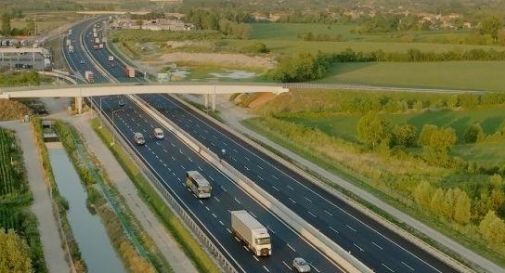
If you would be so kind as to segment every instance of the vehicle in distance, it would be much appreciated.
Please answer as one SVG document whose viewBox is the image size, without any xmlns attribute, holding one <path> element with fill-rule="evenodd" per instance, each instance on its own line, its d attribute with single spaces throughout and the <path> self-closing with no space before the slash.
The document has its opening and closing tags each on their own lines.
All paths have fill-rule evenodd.
<svg viewBox="0 0 505 273">
<path fill-rule="evenodd" d="M 302 258 L 300 257 L 295 257 L 292 264 L 295 271 L 301 273 L 306 273 L 311 271 L 310 265 Z"/>
<path fill-rule="evenodd" d="M 93 83 L 94 81 L 94 73 L 91 71 L 85 71 L 85 77 L 86 81 L 90 82 L 88 83 Z"/>
<path fill-rule="evenodd" d="M 145 144 L 145 140 L 143 134 L 139 132 L 135 132 L 137 133 L 134 133 L 134 140 L 137 145 L 143 145 Z"/>
<path fill-rule="evenodd" d="M 118 104 L 121 108 L 122 107 L 126 105 L 126 103 L 123 99 L 119 99 Z"/>
<path fill-rule="evenodd" d="M 231 211 L 231 224 L 232 234 L 245 243 L 248 249 L 253 252 L 257 256 L 267 256 L 271 255 L 271 243 L 270 236 L 267 229 L 264 226 L 245 210 L 241 210 L 239 211 Z"/>
<path fill-rule="evenodd" d="M 80 62 L 80 64 L 85 64 L 85 60 L 83 59 L 81 59 Z"/>
<path fill-rule="evenodd" d="M 155 128 L 154 130 L 154 134 L 155 138 L 160 140 L 164 138 L 164 133 L 162 129 L 160 128 Z"/>
<path fill-rule="evenodd" d="M 132 78 L 136 77 L 135 76 L 135 69 L 133 67 L 129 66 L 127 66 L 126 69 L 126 73 L 127 77 Z"/>
<path fill-rule="evenodd" d="M 108 61 L 114 61 L 114 57 L 111 55 L 108 56 Z"/>
<path fill-rule="evenodd" d="M 206 179 L 197 171 L 189 171 L 187 172 L 186 173 L 186 187 L 192 191 L 197 197 L 201 199 L 206 198 L 210 198 L 211 196 L 212 187 L 207 179 Z"/>
</svg>

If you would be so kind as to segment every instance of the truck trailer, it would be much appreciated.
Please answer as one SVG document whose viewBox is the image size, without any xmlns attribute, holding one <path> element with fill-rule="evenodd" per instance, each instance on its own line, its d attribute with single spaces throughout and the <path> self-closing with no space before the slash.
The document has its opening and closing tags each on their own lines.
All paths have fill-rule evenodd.
<svg viewBox="0 0 505 273">
<path fill-rule="evenodd" d="M 267 229 L 264 226 L 245 210 L 239 211 L 231 211 L 231 226 L 232 234 L 245 243 L 248 249 L 252 252 L 257 256 L 269 256 L 272 252 L 271 247 L 270 236 Z"/>
<path fill-rule="evenodd" d="M 134 68 L 130 66 L 126 66 L 126 73 L 127 77 L 132 78 L 136 77 L 135 76 L 135 70 Z"/>
<path fill-rule="evenodd" d="M 91 71 L 85 71 L 85 77 L 86 81 L 90 82 L 88 83 L 93 83 L 94 81 L 94 73 Z"/>
</svg>

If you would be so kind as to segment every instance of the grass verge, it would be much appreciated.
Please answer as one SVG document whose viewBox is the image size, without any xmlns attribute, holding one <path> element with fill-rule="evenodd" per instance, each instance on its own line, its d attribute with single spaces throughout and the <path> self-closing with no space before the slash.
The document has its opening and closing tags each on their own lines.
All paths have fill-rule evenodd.
<svg viewBox="0 0 505 273">
<path fill-rule="evenodd" d="M 428 213 L 424 213 L 406 205 L 400 201 L 385 193 L 371 186 L 367 178 L 335 163 L 332 159 L 312 152 L 309 147 L 302 147 L 293 142 L 288 140 L 265 127 L 261 122 L 256 122 L 257 119 L 250 119 L 242 122 L 246 127 L 262 135 L 276 143 L 294 152 L 304 158 L 371 193 L 392 206 L 408 214 L 415 219 L 419 219 L 424 223 L 447 236 L 454 239 L 466 247 L 502 266 L 505 265 L 502 256 L 490 250 L 487 245 L 472 238 L 466 237 L 464 233 L 469 231 L 459 228 L 446 221 L 430 217 Z M 266 148 L 296 165 L 315 176 L 328 185 L 344 193 L 356 201 L 364 205 L 372 211 L 416 236 L 424 241 L 465 264 L 470 265 L 463 258 L 458 256 L 449 249 L 448 249 L 403 223 L 399 222 L 390 216 L 381 209 L 360 199 L 360 198 L 323 177 L 300 165 L 268 145 L 261 144 Z"/>
<path fill-rule="evenodd" d="M 195 240 L 193 236 L 185 227 L 179 219 L 166 205 L 164 201 L 155 190 L 123 148 L 118 145 L 110 146 L 112 139 L 110 131 L 103 127 L 99 129 L 99 121 L 95 118 L 91 123 L 92 127 L 101 139 L 108 147 L 137 188 L 141 197 L 156 215 L 179 244 L 185 253 L 195 265 L 199 272 L 204 273 L 219 273 L 220 269 L 207 254 L 200 244 Z"/>
</svg>

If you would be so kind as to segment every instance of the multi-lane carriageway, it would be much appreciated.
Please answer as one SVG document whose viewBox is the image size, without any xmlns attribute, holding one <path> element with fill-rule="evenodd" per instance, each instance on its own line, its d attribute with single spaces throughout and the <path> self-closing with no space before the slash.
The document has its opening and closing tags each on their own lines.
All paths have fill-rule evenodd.
<svg viewBox="0 0 505 273">
<path fill-rule="evenodd" d="M 153 128 L 162 126 L 131 102 L 118 111 L 118 97 L 111 96 L 94 98 L 97 105 L 101 103 L 104 115 L 112 122 L 112 118 L 119 133 L 128 144 L 155 175 L 172 195 L 176 196 L 180 202 L 213 240 L 222 250 L 228 259 L 234 261 L 237 269 L 241 272 L 292 272 L 291 261 L 296 257 L 301 256 L 311 263 L 315 272 L 344 272 L 313 247 L 268 210 L 257 203 L 235 185 L 233 181 L 200 157 L 173 135 L 167 132 L 165 140 L 155 140 L 152 136 Z M 231 235 L 229 211 L 246 209 L 268 228 L 272 237 L 273 252 L 272 256 L 259 258 L 253 255 Z M 208 200 L 199 200 L 185 188 L 184 183 L 185 172 L 189 170 L 197 170 L 203 173 L 213 185 L 213 197 Z M 72 68 L 82 73 L 83 69 L 89 69 L 90 66 L 80 65 L 80 58 L 86 58 L 86 63 L 90 62 L 82 52 L 76 48 L 76 54 L 68 54 L 69 62 Z M 137 146 L 133 144 L 132 137 L 134 132 L 143 132 L 147 139 L 147 143 L 143 146 Z M 83 26 L 75 26 L 73 33 L 83 32 Z M 104 77 L 96 77 L 96 81 L 104 81 Z"/>
<path fill-rule="evenodd" d="M 218 128 L 204 117 L 194 112 L 170 96 L 162 95 L 144 95 L 139 96 L 218 155 L 224 148 L 227 152 L 224 159 L 318 229 L 376 272 L 457 272 L 429 253 L 422 250 L 351 207 L 336 197 L 315 186 L 304 178 L 229 133 Z M 181 143 L 174 139 L 162 143 L 156 142 L 150 143 L 144 148 L 134 147 L 139 154 L 147 156 L 144 160 L 164 179 L 176 179 L 182 177 L 176 171 L 182 172 L 191 165 L 191 161 L 182 164 L 177 161 L 186 157 L 194 162 L 197 157 Z M 132 132 L 138 130 L 149 133 L 151 127 L 159 125 L 130 102 L 131 111 L 116 112 L 116 124 L 121 132 L 125 134 L 125 140 L 130 141 Z M 278 260 L 274 255 L 267 260 L 276 260 L 274 264 L 288 263 L 293 255 L 284 256 L 284 250 L 291 251 L 310 260 L 318 269 L 327 272 L 337 271 L 330 264 L 317 266 L 315 260 L 322 261 L 327 260 L 319 254 L 312 257 L 307 256 L 300 251 L 314 249 L 309 244 L 295 247 L 291 240 L 303 241 L 295 234 L 284 238 L 274 238 L 273 251 L 281 251 L 282 260 Z M 215 193 L 220 201 L 214 199 L 209 202 L 224 202 L 219 198 L 219 194 L 231 194 L 226 206 L 240 205 L 249 210 L 259 206 L 251 200 L 242 198 L 243 193 L 235 187 L 233 193 L 223 190 L 220 183 L 228 183 L 228 188 L 233 185 L 226 177 L 217 175 L 216 170 L 207 165 L 208 169 L 198 165 L 212 182 L 220 185 Z M 120 81 L 131 80 L 125 77 L 123 64 L 119 63 L 115 67 L 110 67 L 107 58 L 109 54 L 106 50 L 89 50 L 100 64 L 113 76 Z M 255 215 L 271 228 L 285 226 L 266 211 L 260 209 Z M 110 114 L 111 108 L 118 108 L 114 103 L 114 98 L 104 98 L 102 102 L 106 113 Z M 178 162 L 180 169 L 170 167 L 174 172 L 165 174 L 163 170 L 170 160 Z M 254 270 L 250 271 L 248 261 L 236 261 L 245 267 L 247 272 L 261 272 Z M 229 214 L 220 215 L 225 228 L 228 224 Z M 156 145 L 167 145 L 176 150 L 156 149 Z M 226 249 L 236 258 L 233 245 L 226 245 Z M 91 39 L 83 39 L 87 46 L 91 49 Z M 213 228 L 212 222 L 203 221 L 203 225 Z M 194 205 L 199 201 L 188 199 L 188 204 Z M 217 216 L 210 219 L 219 217 L 209 206 L 209 213 Z M 258 259 L 257 263 L 269 263 L 264 259 Z M 74 68 L 82 72 L 83 68 L 78 66 Z M 159 160 L 163 161 L 160 167 L 156 165 Z M 163 157 L 164 150 L 168 151 L 167 156 Z M 216 211 L 224 208 L 215 206 Z M 78 26 L 81 33 L 84 26 Z M 274 236 L 281 236 L 277 230 Z M 279 270 L 289 270 L 281 266 Z M 178 151 L 182 158 L 176 157 Z M 278 244 L 286 246 L 280 248 Z"/>
</svg>

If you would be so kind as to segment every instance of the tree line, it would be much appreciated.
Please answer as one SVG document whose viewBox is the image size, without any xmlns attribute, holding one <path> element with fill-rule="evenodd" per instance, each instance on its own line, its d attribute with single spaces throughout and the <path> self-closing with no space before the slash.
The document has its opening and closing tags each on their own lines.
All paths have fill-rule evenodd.
<svg viewBox="0 0 505 273">
<path fill-rule="evenodd" d="M 492 49 L 487 50 L 481 49 L 474 49 L 462 51 L 450 50 L 443 52 L 424 52 L 418 49 L 410 49 L 405 52 L 385 52 L 381 49 L 368 52 L 355 51 L 349 48 L 339 53 L 299 53 L 280 58 L 278 67 L 269 73 L 270 78 L 283 82 L 299 82 L 319 79 L 324 77 L 331 66 L 338 63 L 367 62 L 430 62 L 453 61 L 490 61 L 505 60 L 505 51 L 499 51 Z"/>
<path fill-rule="evenodd" d="M 213 10 L 193 8 L 187 11 L 185 15 L 186 20 L 194 24 L 197 29 L 218 31 L 226 35 L 235 37 L 241 39 L 248 39 L 250 34 L 251 28 L 247 23 L 253 22 L 254 18 L 248 13 L 235 10 L 226 9 L 226 10 Z"/>
</svg>

